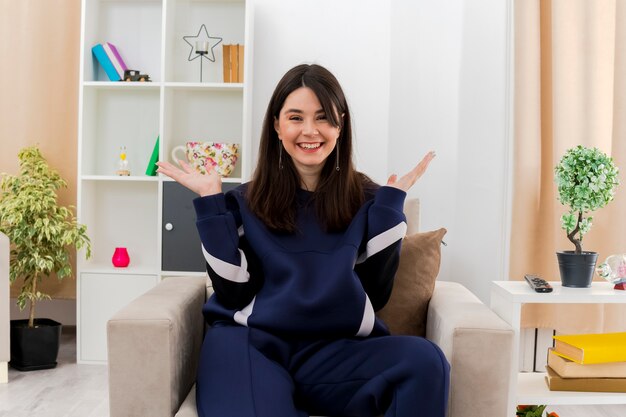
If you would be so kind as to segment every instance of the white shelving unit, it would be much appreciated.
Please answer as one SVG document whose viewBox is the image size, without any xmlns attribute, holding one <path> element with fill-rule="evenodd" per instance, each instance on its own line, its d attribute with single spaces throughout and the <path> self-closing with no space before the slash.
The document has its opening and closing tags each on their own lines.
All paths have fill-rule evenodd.
<svg viewBox="0 0 626 417">
<path fill-rule="evenodd" d="M 532 290 L 525 281 L 493 281 L 491 289 L 491 308 L 514 329 L 515 334 L 512 363 L 518 365 L 522 305 L 532 303 L 558 304 L 569 303 L 583 303 L 587 304 L 602 303 L 626 303 L 626 291 L 613 290 L 613 285 L 607 282 L 593 282 L 591 288 L 571 288 L 563 287 L 560 282 L 550 282 L 554 292 L 548 293 L 537 293 Z M 517 366 L 512 367 L 512 381 L 518 382 L 511 385 L 511 390 L 509 394 L 509 408 L 513 414 L 517 404 L 581 405 L 620 404 L 626 404 L 626 393 L 609 393 L 550 391 L 544 379 L 545 373 L 530 373 L 518 372 Z"/>
<path fill-rule="evenodd" d="M 236 184 L 248 179 L 251 170 L 250 149 L 251 139 L 250 126 L 252 58 L 252 3 L 245 0 L 82 0 L 82 9 L 78 149 L 77 213 L 79 222 L 86 224 L 92 243 L 92 259 L 86 260 L 79 254 L 77 262 L 77 362 L 82 363 L 106 363 L 106 322 L 114 312 L 169 275 L 201 275 L 196 272 L 162 271 L 163 216 L 164 184 L 169 178 L 145 176 L 145 172 L 156 140 L 160 137 L 159 160 L 169 160 L 172 149 L 190 140 L 240 143 L 240 154 L 234 174 L 223 182 Z M 129 67 L 148 74 L 153 82 L 110 82 L 91 52 L 92 45 L 113 42 Z M 210 35 L 224 39 L 214 48 L 215 62 L 203 61 L 203 82 L 200 82 L 200 60 L 188 61 L 190 47 L 182 37 L 196 34 L 203 23 Z M 245 44 L 244 83 L 223 83 L 222 44 Z M 127 268 L 115 268 L 111 262 L 114 247 L 127 246 L 132 262 Z M 120 146 L 126 146 L 131 176 L 115 176 Z"/>
</svg>

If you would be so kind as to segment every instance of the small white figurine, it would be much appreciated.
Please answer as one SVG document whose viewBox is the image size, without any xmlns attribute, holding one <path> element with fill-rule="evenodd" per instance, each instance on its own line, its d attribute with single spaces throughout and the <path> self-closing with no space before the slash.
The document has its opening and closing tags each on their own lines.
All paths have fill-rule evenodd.
<svg viewBox="0 0 626 417">
<path fill-rule="evenodd" d="M 120 150 L 118 164 L 118 168 L 116 172 L 117 175 L 122 176 L 130 176 L 130 173 L 129 162 L 126 157 L 126 147 L 121 145 Z"/>
</svg>

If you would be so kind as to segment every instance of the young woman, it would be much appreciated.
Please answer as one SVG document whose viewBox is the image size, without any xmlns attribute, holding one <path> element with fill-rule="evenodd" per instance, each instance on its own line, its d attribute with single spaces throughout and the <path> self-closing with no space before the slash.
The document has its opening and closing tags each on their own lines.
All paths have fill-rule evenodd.
<svg viewBox="0 0 626 417">
<path fill-rule="evenodd" d="M 224 195 L 220 178 L 214 171 L 202 176 L 180 160 L 181 169 L 161 161 L 158 170 L 200 195 L 194 202 L 207 270 L 215 291 L 202 310 L 210 326 L 203 344 L 197 379 L 197 407 L 201 417 L 302 417 L 310 415 L 344 416 L 443 417 L 446 410 L 450 368 L 441 350 L 431 342 L 419 337 L 390 336 L 386 326 L 373 314 L 388 302 L 398 262 L 401 242 L 407 228 L 402 208 L 407 191 L 426 170 L 435 153 L 428 153 L 412 171 L 400 178 L 393 174 L 382 188 L 354 169 L 352 161 L 352 139 L 350 111 L 338 80 L 326 69 L 317 65 L 300 65 L 285 73 L 274 91 L 265 116 L 257 168 L 251 181 Z"/>
</svg>

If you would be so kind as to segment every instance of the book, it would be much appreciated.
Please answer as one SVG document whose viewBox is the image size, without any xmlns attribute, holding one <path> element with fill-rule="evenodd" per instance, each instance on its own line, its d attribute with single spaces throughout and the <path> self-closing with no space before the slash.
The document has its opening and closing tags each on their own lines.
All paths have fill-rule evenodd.
<svg viewBox="0 0 626 417">
<path fill-rule="evenodd" d="M 588 364 L 626 361 L 626 332 L 619 332 L 617 333 L 585 334 L 563 335 L 552 336 L 555 340 L 554 353 L 565 358 L 580 364 Z"/>
<path fill-rule="evenodd" d="M 231 49 L 231 45 L 228 45 L 224 44 L 223 47 L 223 72 L 224 82 L 226 83 L 230 83 L 231 81 L 230 59 Z"/>
<path fill-rule="evenodd" d="M 230 80 L 235 83 L 238 82 L 238 69 L 237 71 L 238 63 L 238 45 L 231 45 L 230 48 Z"/>
<path fill-rule="evenodd" d="M 557 355 L 552 348 L 548 350 L 547 361 L 547 365 L 562 378 L 626 378 L 626 362 L 614 362 L 582 365 Z"/>
<path fill-rule="evenodd" d="M 238 49 L 237 70 L 237 82 L 239 83 L 243 83 L 244 79 L 244 45 L 239 45 L 238 43 L 237 47 Z"/>
<path fill-rule="evenodd" d="M 554 342 L 552 337 L 555 334 L 553 329 L 541 328 L 536 328 L 536 345 L 533 350 L 538 353 L 532 356 L 535 358 L 534 363 L 533 372 L 545 372 L 545 367 L 547 364 L 547 354 L 540 354 L 543 352 L 548 352 L 548 348 L 552 348 Z"/>
<path fill-rule="evenodd" d="M 626 392 L 626 378 L 562 378 L 552 369 L 548 366 L 546 366 L 547 373 L 545 379 L 550 391 L 569 391 L 592 392 Z"/>
<path fill-rule="evenodd" d="M 121 79 L 103 47 L 102 44 L 97 44 L 92 47 L 92 52 L 110 80 L 113 81 L 120 81 Z"/>
<path fill-rule="evenodd" d="M 522 372 L 534 372 L 535 346 L 535 328 L 521 328 L 520 331 L 520 341 L 519 364 L 519 370 Z"/>
<path fill-rule="evenodd" d="M 149 176 L 156 176 L 156 171 L 159 167 L 155 163 L 159 161 L 159 142 L 160 136 L 157 136 L 157 137 L 151 156 L 147 166 L 145 174 Z"/>
<path fill-rule="evenodd" d="M 124 77 L 124 73 L 128 68 L 115 46 L 109 42 L 106 42 L 102 45 L 105 51 L 111 62 L 122 80 Z"/>
</svg>

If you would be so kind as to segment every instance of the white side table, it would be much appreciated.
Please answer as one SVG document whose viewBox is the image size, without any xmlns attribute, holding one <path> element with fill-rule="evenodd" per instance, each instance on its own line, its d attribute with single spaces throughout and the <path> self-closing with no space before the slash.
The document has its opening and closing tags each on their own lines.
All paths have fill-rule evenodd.
<svg viewBox="0 0 626 417">
<path fill-rule="evenodd" d="M 491 288 L 491 309 L 514 328 L 514 335 L 513 354 L 511 371 L 512 375 L 511 381 L 517 381 L 517 385 L 512 382 L 509 394 L 509 407 L 512 416 L 517 404 L 581 405 L 586 404 L 626 404 L 626 393 L 567 392 L 563 391 L 550 391 L 544 379 L 545 373 L 519 373 L 517 365 L 519 361 L 521 309 L 523 303 L 546 303 L 550 304 L 569 303 L 626 303 L 626 291 L 613 290 L 613 284 L 606 282 L 594 282 L 590 288 L 573 288 L 563 287 L 560 282 L 550 282 L 554 292 L 548 293 L 537 293 L 532 290 L 525 281 L 493 281 Z"/>
</svg>

